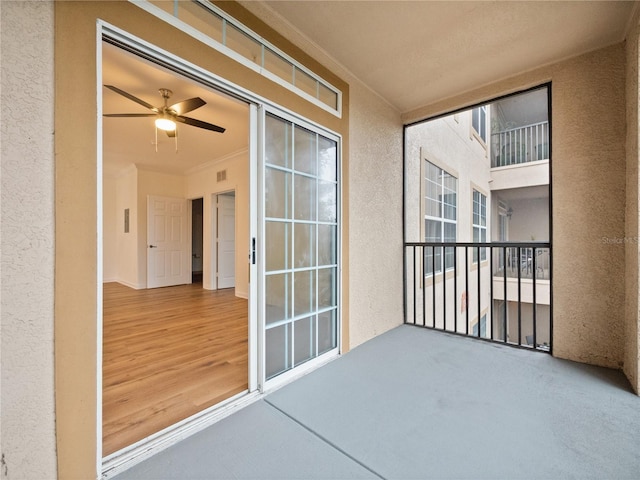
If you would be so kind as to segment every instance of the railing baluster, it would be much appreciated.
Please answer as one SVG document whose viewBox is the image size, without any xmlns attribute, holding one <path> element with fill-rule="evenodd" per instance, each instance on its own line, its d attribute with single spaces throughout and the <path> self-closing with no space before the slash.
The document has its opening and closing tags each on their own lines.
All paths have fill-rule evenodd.
<svg viewBox="0 0 640 480">
<path fill-rule="evenodd" d="M 537 300 L 536 296 L 537 270 L 537 252 L 535 247 L 533 247 L 532 252 L 532 258 L 533 274 L 532 285 L 533 301 L 532 305 L 533 315 L 532 314 L 533 330 L 532 336 L 533 344 L 533 348 L 536 349 L 537 347 L 537 317 Z"/>
<path fill-rule="evenodd" d="M 478 327 L 478 337 L 481 337 L 481 248 L 479 245 L 477 248 L 477 257 L 478 261 L 477 266 L 477 293 L 478 319 L 477 323 Z"/>
<path fill-rule="evenodd" d="M 436 280 L 436 276 L 435 253 L 435 246 L 432 246 L 432 304 L 432 315 L 433 327 L 436 328 L 436 294 L 435 290 Z"/>
<path fill-rule="evenodd" d="M 423 247 L 419 250 L 422 252 L 422 325 L 423 327 L 427 325 L 427 257 L 425 247 Z"/>
<path fill-rule="evenodd" d="M 416 257 L 416 247 L 414 244 L 413 249 L 413 256 L 411 262 L 413 265 L 413 324 L 416 325 L 416 310 L 417 312 L 416 303 L 416 277 L 420 274 L 416 266 L 416 261 L 418 260 Z"/>
<path fill-rule="evenodd" d="M 469 332 L 469 276 L 468 253 L 468 246 L 465 246 L 465 304 L 466 324 L 466 328 L 465 332 L 468 336 Z"/>
<path fill-rule="evenodd" d="M 518 258 L 517 262 L 518 268 L 518 306 L 517 304 L 518 310 L 518 345 L 521 345 L 521 247 L 517 247 Z"/>
<path fill-rule="evenodd" d="M 507 247 L 503 247 L 503 259 L 504 263 L 503 274 L 503 288 L 504 292 L 503 303 L 504 308 L 503 323 L 503 339 L 506 344 L 507 342 Z"/>
<path fill-rule="evenodd" d="M 443 270 L 443 283 L 442 281 L 443 287 L 443 330 L 447 330 L 447 317 L 446 310 L 447 312 L 446 306 L 447 302 L 446 291 L 446 282 L 447 284 L 446 272 L 447 268 L 446 263 L 446 254 L 447 252 L 446 247 L 442 246 Z"/>
<path fill-rule="evenodd" d="M 490 289 L 489 306 L 490 318 L 489 335 L 491 340 L 494 340 L 493 332 L 494 312 L 494 276 L 493 253 L 493 247 L 489 247 L 489 251 L 490 281 Z"/>
<path fill-rule="evenodd" d="M 457 300 L 458 296 L 457 291 L 458 291 L 457 286 L 457 280 L 458 282 L 457 275 L 457 259 L 458 251 L 457 247 L 453 247 L 454 249 L 454 254 L 453 258 L 454 264 L 454 303 L 453 301 L 454 307 L 454 332 L 457 332 L 458 328 L 458 313 Z"/>
</svg>

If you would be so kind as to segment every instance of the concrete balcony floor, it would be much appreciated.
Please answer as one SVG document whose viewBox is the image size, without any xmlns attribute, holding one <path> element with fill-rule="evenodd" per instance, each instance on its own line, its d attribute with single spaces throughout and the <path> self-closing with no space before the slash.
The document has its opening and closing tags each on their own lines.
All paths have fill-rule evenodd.
<svg viewBox="0 0 640 480">
<path fill-rule="evenodd" d="M 631 392 L 628 382 L 620 372 L 561 360 L 546 354 L 507 347 L 410 326 L 401 326 L 380 336 L 195 435 L 118 475 L 116 479 L 247 479 L 456 478 L 607 479 L 638 478 L 640 470 L 640 398 Z"/>
</svg>

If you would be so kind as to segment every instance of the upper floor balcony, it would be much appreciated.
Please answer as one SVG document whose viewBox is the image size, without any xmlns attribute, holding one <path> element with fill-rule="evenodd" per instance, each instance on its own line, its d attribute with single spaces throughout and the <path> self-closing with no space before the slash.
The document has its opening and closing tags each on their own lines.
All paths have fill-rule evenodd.
<svg viewBox="0 0 640 480">
<path fill-rule="evenodd" d="M 541 122 L 520 127 L 504 130 L 491 134 L 491 168 L 504 167 L 549 159 L 549 126 L 548 121 Z"/>
</svg>

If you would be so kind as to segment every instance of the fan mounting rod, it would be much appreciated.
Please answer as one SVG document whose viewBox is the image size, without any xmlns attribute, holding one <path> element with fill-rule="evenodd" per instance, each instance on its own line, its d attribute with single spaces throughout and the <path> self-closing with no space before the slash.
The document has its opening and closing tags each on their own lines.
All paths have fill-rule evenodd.
<svg viewBox="0 0 640 480">
<path fill-rule="evenodd" d="M 164 88 L 160 88 L 159 91 L 161 95 L 165 100 L 165 103 L 172 95 L 172 90 Z"/>
</svg>

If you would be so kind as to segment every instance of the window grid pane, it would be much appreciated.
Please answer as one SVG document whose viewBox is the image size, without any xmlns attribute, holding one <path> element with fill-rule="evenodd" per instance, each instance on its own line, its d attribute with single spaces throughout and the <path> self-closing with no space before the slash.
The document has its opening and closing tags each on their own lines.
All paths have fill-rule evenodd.
<svg viewBox="0 0 640 480">
<path fill-rule="evenodd" d="M 267 253 L 266 265 L 274 267 L 266 270 L 267 308 L 266 331 L 277 330 L 277 334 L 267 335 L 266 339 L 273 339 L 266 345 L 267 369 L 267 380 L 337 347 L 338 271 L 338 221 L 337 142 L 323 137 L 319 134 L 274 117 L 266 123 L 266 137 L 271 141 L 271 157 L 267 156 L 268 163 L 276 162 L 275 166 L 265 165 L 265 238 Z M 282 361 L 283 348 L 287 354 L 286 362 Z M 270 260 L 271 252 L 277 252 L 276 258 Z M 283 326 L 288 326 L 288 330 L 282 330 Z"/>
<path fill-rule="evenodd" d="M 486 196 L 475 190 L 473 190 L 473 212 L 472 216 L 473 234 L 473 243 L 485 243 L 487 238 L 486 207 Z M 487 258 L 487 248 L 480 248 L 480 255 L 481 261 L 485 261 Z M 473 263 L 478 263 L 478 248 L 473 248 Z"/>
<path fill-rule="evenodd" d="M 425 242 L 455 242 L 457 237 L 457 178 L 427 161 L 425 167 Z M 453 268 L 454 263 L 455 249 L 448 247 L 444 248 L 440 247 L 433 252 L 431 248 L 425 248 L 425 275 L 442 272 L 442 256 L 444 255 L 445 269 Z"/>
</svg>

